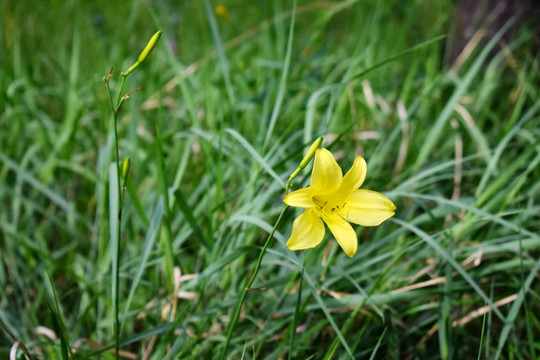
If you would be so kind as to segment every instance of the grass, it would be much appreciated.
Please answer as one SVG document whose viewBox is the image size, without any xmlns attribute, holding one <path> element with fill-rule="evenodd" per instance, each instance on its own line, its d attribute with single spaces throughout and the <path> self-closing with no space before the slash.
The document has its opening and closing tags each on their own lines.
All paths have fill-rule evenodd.
<svg viewBox="0 0 540 360">
<path fill-rule="evenodd" d="M 455 63 L 445 55 L 452 42 L 452 3 L 385 1 L 313 2 L 298 0 L 296 9 L 287 1 L 225 3 L 230 18 L 216 16 L 214 2 L 44 2 L 31 5 L 2 2 L 0 105 L 0 358 L 115 358 L 114 349 L 119 346 L 119 358 L 176 359 L 232 358 L 256 359 L 441 358 L 531 359 L 540 354 L 538 284 L 540 237 L 540 143 L 539 60 L 533 49 L 538 40 L 526 22 L 516 26 L 512 39 L 484 38 L 472 43 Z M 357 254 L 349 260 L 329 234 L 318 248 L 294 253 L 285 247 L 297 210 L 286 208 L 240 310 L 226 350 L 227 330 L 243 286 L 253 273 L 259 254 L 282 209 L 286 181 L 302 159 L 304 149 L 319 135 L 345 170 L 359 153 L 366 158 L 369 171 L 364 187 L 385 193 L 397 206 L 396 216 L 377 228 L 356 227 L 360 243 Z M 153 32 L 163 30 L 162 39 L 146 61 L 126 79 L 125 92 L 142 87 L 125 102 L 118 118 L 119 156 L 132 159 L 122 207 L 121 239 L 117 252 L 110 239 L 116 212 L 115 140 L 108 97 L 101 78 L 114 66 L 111 89 L 118 89 L 120 74 L 134 62 Z M 309 183 L 309 166 L 293 181 L 292 190 Z M 118 254 L 118 310 L 113 299 L 115 277 L 111 269 Z M 119 341 L 115 341 L 115 320 L 118 313 Z"/>
</svg>

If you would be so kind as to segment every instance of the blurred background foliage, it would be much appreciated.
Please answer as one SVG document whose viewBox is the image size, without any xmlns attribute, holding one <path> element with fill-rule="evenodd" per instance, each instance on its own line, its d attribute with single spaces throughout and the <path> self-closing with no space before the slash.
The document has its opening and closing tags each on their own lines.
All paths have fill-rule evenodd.
<svg viewBox="0 0 540 360">
<path fill-rule="evenodd" d="M 113 87 L 158 28 L 165 33 L 148 60 L 128 78 L 127 90 L 141 87 L 124 106 L 119 124 L 121 158 L 132 158 L 128 200 L 124 212 L 121 262 L 122 338 L 131 343 L 121 348 L 136 358 L 215 358 L 220 350 L 232 307 L 282 204 L 283 184 L 301 159 L 304 146 L 320 135 L 345 170 L 359 153 L 368 160 L 366 187 L 386 193 L 399 207 L 395 219 L 378 228 L 359 228 L 359 253 L 350 261 L 330 238 L 305 256 L 306 275 L 294 358 L 349 358 L 345 343 L 357 359 L 375 355 L 392 358 L 531 358 L 540 351 L 534 334 L 539 329 L 537 279 L 539 234 L 539 82 L 537 5 L 530 1 L 517 2 L 421 1 L 298 1 L 290 49 L 288 45 L 292 1 L 104 1 L 82 2 L 73 0 L 26 2 L 2 0 L 0 36 L 0 320 L 5 336 L 0 336 L 0 358 L 6 358 L 15 341 L 23 342 L 37 358 L 59 358 L 67 343 L 79 355 L 108 357 L 97 348 L 113 344 L 108 209 L 108 168 L 112 158 L 111 112 L 102 79 L 114 67 Z M 230 358 L 284 358 L 289 353 L 288 343 L 304 253 L 290 253 L 284 246 L 296 213 L 290 208 L 276 235 L 276 243 L 266 256 L 255 287 L 265 289 L 249 294 L 229 351 Z M 175 264 L 183 275 L 173 274 L 163 266 L 162 225 L 171 227 Z M 164 225 L 161 180 L 179 194 L 171 200 L 172 217 Z M 155 139 L 155 123 L 162 127 L 166 171 L 160 174 Z M 182 293 L 175 297 L 166 282 L 169 277 L 181 282 Z M 212 10 L 220 4 L 229 16 L 220 16 Z M 295 187 L 310 183 L 306 171 Z M 497 305 L 482 313 L 486 298 Z M 503 34 L 498 31 L 513 18 L 513 25 Z M 345 335 L 338 344 L 337 329 Z"/>
</svg>

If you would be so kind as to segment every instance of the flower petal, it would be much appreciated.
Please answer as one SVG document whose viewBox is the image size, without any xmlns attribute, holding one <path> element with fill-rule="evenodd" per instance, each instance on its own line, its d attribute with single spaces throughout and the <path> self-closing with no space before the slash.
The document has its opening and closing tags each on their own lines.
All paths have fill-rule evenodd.
<svg viewBox="0 0 540 360">
<path fill-rule="evenodd" d="M 396 208 L 392 201 L 382 194 L 374 191 L 361 189 L 355 191 L 348 196 L 346 201 L 345 210 L 342 216 L 345 220 L 364 226 L 375 226 L 379 225 L 384 221 L 394 215 Z"/>
<path fill-rule="evenodd" d="M 340 188 L 340 192 L 349 192 L 358 189 L 363 183 L 365 179 L 367 171 L 367 165 L 365 161 L 361 156 L 357 156 L 353 165 L 349 171 L 344 175 Z"/>
<path fill-rule="evenodd" d="M 325 217 L 324 220 L 341 247 L 347 255 L 347 256 L 352 257 L 356 253 L 358 246 L 358 242 L 356 233 L 350 224 L 339 216 L 332 216 L 330 217 Z"/>
<path fill-rule="evenodd" d="M 292 233 L 287 243 L 287 247 L 291 250 L 299 250 L 311 248 L 316 246 L 323 240 L 325 232 L 324 224 L 320 218 L 317 215 L 315 211 L 311 209 L 307 209 L 299 216 L 294 220 Z"/>
<path fill-rule="evenodd" d="M 318 149 L 316 152 L 314 164 L 311 179 L 311 186 L 314 192 L 320 195 L 334 192 L 337 189 L 341 182 L 343 177 L 341 169 L 335 160 L 331 152 L 325 149 Z"/>
<path fill-rule="evenodd" d="M 284 199 L 284 203 L 290 206 L 298 207 L 303 208 L 310 208 L 315 206 L 312 199 L 312 188 L 303 188 L 288 194 Z"/>
</svg>

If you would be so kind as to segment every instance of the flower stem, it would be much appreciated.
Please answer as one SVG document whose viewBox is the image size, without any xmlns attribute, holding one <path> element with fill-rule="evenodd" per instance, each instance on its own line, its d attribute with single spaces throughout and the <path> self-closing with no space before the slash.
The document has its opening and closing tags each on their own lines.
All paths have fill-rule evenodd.
<svg viewBox="0 0 540 360">
<path fill-rule="evenodd" d="M 220 360 L 222 360 L 225 358 L 227 349 L 235 326 L 238 320 L 242 305 L 245 298 L 248 290 L 255 279 L 257 275 L 261 265 L 262 259 L 273 238 L 273 236 L 278 226 L 285 211 L 288 206 L 284 205 L 276 221 L 272 230 L 269 234 L 261 251 L 255 265 L 255 268 L 252 275 L 243 287 L 239 298 L 236 304 L 227 332 L 226 341 L 223 348 L 221 353 Z M 289 181 L 286 188 L 288 189 L 291 181 Z"/>
<path fill-rule="evenodd" d="M 116 181 L 118 201 L 117 226 L 116 236 L 113 240 L 114 242 L 114 249 L 117 251 L 112 251 L 112 256 L 114 256 L 112 263 L 113 282 L 112 293 L 114 320 L 114 332 L 115 354 L 116 359 L 119 359 L 119 336 L 120 332 L 119 309 L 119 273 L 121 233 L 121 221 L 123 202 L 123 194 L 121 180 L 120 160 L 119 153 L 118 130 L 117 126 L 118 120 L 118 111 L 123 101 L 121 96 L 125 82 L 125 77 L 123 76 L 116 103 L 114 105 L 108 82 L 106 82 L 106 86 L 111 106 L 113 118 L 112 126 L 113 126 L 115 149 Z"/>
<path fill-rule="evenodd" d="M 225 358 L 228 346 L 235 326 L 238 320 L 242 305 L 248 290 L 255 279 L 261 266 L 262 259 L 267 249 L 270 245 L 274 235 L 288 205 L 284 204 L 282 209 L 274 225 L 272 230 L 269 234 L 255 264 L 255 267 L 252 275 L 243 287 L 231 318 L 227 332 L 226 340 L 221 353 L 220 360 Z M 304 167 L 305 168 L 314 155 L 316 151 L 320 146 L 324 138 L 318 137 L 313 143 L 304 157 L 299 166 L 288 179 L 285 190 L 285 196 L 287 195 L 292 182 Z M 303 269 L 302 271 L 302 277 L 303 275 Z"/>
</svg>

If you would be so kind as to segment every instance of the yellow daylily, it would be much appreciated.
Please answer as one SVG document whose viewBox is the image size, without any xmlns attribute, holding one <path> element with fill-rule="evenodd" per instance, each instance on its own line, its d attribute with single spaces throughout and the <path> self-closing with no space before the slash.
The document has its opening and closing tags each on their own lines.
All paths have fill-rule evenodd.
<svg viewBox="0 0 540 360">
<path fill-rule="evenodd" d="M 395 206 L 389 198 L 375 191 L 359 189 L 366 177 L 367 167 L 365 160 L 359 155 L 350 170 L 343 176 L 341 169 L 335 160 L 331 152 L 325 149 L 316 150 L 311 179 L 311 186 L 292 192 L 285 197 L 284 202 L 290 206 L 304 208 L 304 212 L 295 219 L 291 236 L 287 243 L 287 247 L 291 250 L 300 250 L 315 247 L 323 240 L 325 232 L 325 222 L 345 253 L 351 258 L 356 252 L 358 245 L 356 232 L 348 222 L 364 226 L 377 226 L 395 214 Z"/>
</svg>

